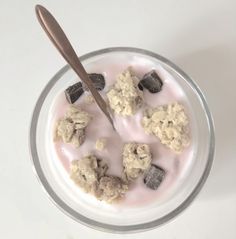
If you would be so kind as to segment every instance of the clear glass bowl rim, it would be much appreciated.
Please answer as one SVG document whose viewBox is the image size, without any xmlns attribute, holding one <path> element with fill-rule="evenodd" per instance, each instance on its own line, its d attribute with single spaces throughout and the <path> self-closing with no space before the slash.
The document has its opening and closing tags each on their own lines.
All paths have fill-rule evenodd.
<svg viewBox="0 0 236 239">
<path fill-rule="evenodd" d="M 196 84 L 186 73 L 173 63 L 164 57 L 150 51 L 142 49 L 130 47 L 112 47 L 94 51 L 86 54 L 80 57 L 80 60 L 83 61 L 92 57 L 112 52 L 128 52 L 146 55 L 157 59 L 168 66 L 185 80 L 196 91 L 206 113 L 206 116 L 208 123 L 210 137 L 208 158 L 206 166 L 201 178 L 196 186 L 189 196 L 175 209 L 166 215 L 155 220 L 145 223 L 133 225 L 128 225 L 124 226 L 108 224 L 93 220 L 82 215 L 70 207 L 56 194 L 46 178 L 41 166 L 37 151 L 36 135 L 38 119 L 41 108 L 47 95 L 56 82 L 70 69 L 70 65 L 65 66 L 55 74 L 42 91 L 37 101 L 32 115 L 29 136 L 29 143 L 30 153 L 34 171 L 42 187 L 54 204 L 66 214 L 75 220 L 89 227 L 103 231 L 115 233 L 126 233 L 144 231 L 149 229 L 153 229 L 169 221 L 181 213 L 185 209 L 186 209 L 198 194 L 203 186 L 210 172 L 214 158 L 215 144 L 214 123 L 208 106 L 204 96 L 200 89 Z"/>
</svg>

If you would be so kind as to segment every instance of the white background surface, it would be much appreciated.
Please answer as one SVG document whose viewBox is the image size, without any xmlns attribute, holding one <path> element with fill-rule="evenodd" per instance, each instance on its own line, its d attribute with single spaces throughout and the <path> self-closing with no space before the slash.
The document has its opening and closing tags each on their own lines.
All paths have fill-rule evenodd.
<svg viewBox="0 0 236 239">
<path fill-rule="evenodd" d="M 165 56 L 183 68 L 200 85 L 206 96 L 214 117 L 216 129 L 216 155 L 212 171 L 204 188 L 198 197 L 191 206 L 173 221 L 157 229 L 143 233 L 131 235 L 112 235 L 93 230 L 81 225 L 64 215 L 51 203 L 44 193 L 32 171 L 28 148 L 28 132 L 32 110 L 39 94 L 48 81 L 65 63 L 49 41 L 36 20 L 34 12 L 34 5 L 39 2 L 31 0 L 20 1 L 6 0 L 0 0 L 0 106 L 1 112 L 0 123 L 0 153 L 1 157 L 0 174 L 0 239 L 30 238 L 39 239 L 120 238 L 171 238 L 175 239 L 236 238 L 236 148 L 236 108 L 235 104 L 236 80 L 236 0 L 128 0 L 95 0 L 41 1 L 40 3 L 48 7 L 55 15 L 65 30 L 80 55 L 96 49 L 113 46 L 129 46 L 147 49 Z"/>
</svg>

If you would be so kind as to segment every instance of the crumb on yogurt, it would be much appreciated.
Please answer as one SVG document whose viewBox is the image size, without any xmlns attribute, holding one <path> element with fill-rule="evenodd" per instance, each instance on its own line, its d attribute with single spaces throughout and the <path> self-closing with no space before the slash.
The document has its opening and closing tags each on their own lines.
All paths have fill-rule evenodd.
<svg viewBox="0 0 236 239">
<path fill-rule="evenodd" d="M 101 151 L 105 149 L 107 143 L 107 139 L 103 138 L 99 138 L 96 142 L 95 147 L 97 150 Z"/>
</svg>

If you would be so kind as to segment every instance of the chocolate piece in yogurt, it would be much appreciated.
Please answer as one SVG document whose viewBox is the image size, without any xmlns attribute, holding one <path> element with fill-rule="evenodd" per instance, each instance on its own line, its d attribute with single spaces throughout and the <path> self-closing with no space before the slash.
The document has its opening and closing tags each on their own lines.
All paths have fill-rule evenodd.
<svg viewBox="0 0 236 239">
<path fill-rule="evenodd" d="M 159 187 L 165 176 L 165 171 L 159 167 L 154 164 L 151 164 L 151 166 L 147 172 L 144 178 L 144 182 L 147 187 L 153 190 L 157 190 L 158 186 Z"/>
<path fill-rule="evenodd" d="M 153 70 L 144 75 L 142 79 L 139 83 L 138 86 L 140 90 L 143 90 L 143 88 L 147 89 L 150 93 L 156 93 L 161 91 L 163 84 L 162 80 L 160 78 L 156 72 L 157 71 Z"/>
<path fill-rule="evenodd" d="M 105 79 L 103 75 L 102 74 L 92 73 L 90 74 L 88 74 L 88 75 L 92 82 L 94 87 L 99 91 L 103 90 L 105 86 Z M 89 91 L 87 87 L 84 83 L 82 83 L 84 91 Z"/>
<path fill-rule="evenodd" d="M 83 93 L 84 92 L 81 81 L 76 83 L 68 87 L 65 91 L 65 96 L 67 100 L 70 104 L 72 104 L 78 100 Z"/>
</svg>

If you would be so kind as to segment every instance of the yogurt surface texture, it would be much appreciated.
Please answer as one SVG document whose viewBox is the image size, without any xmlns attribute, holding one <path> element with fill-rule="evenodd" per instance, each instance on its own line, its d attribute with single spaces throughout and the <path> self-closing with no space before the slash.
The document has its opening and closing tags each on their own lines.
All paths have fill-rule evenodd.
<svg viewBox="0 0 236 239">
<path fill-rule="evenodd" d="M 136 76 L 141 79 L 143 75 L 152 70 L 156 71 L 160 77 L 163 83 L 162 90 L 157 93 L 151 93 L 146 90 L 143 91 L 143 95 L 145 104 L 133 116 L 123 116 L 114 114 L 114 121 L 117 132 L 114 131 L 106 118 L 97 106 L 95 102 L 91 102 L 90 93 L 86 91 L 74 104 L 74 105 L 89 113 L 93 118 L 85 130 L 86 139 L 84 143 L 78 148 L 66 143 L 59 141 L 53 142 L 52 150 L 58 164 L 62 164 L 65 171 L 69 174 L 71 162 L 91 154 L 103 159 L 109 165 L 108 174 L 121 177 L 123 170 L 122 159 L 122 155 L 124 144 L 132 142 L 149 144 L 152 156 L 152 162 L 165 170 L 166 174 L 163 181 L 157 190 L 152 190 L 146 187 L 143 181 L 143 177 L 140 177 L 130 184 L 129 189 L 122 200 L 111 205 L 115 207 L 140 207 L 162 200 L 176 190 L 187 177 L 191 169 L 194 150 L 191 138 L 191 127 L 193 120 L 187 99 L 184 93 L 173 77 L 159 64 L 155 64 L 147 59 L 143 59 L 141 58 L 133 58 L 128 61 L 124 61 L 115 59 L 101 59 L 96 63 L 86 65 L 86 70 L 90 73 L 99 73 L 104 75 L 106 83 L 104 90 L 100 92 L 105 99 L 106 97 L 106 92 L 111 89 L 116 80 L 117 75 L 129 67 L 131 67 Z M 172 103 L 177 102 L 183 105 L 190 122 L 190 145 L 185 148 L 182 152 L 178 154 L 169 148 L 162 144 L 156 136 L 145 133 L 144 129 L 141 122 L 145 108 L 150 107 L 156 107 Z M 65 97 L 64 92 L 60 92 L 56 98 L 51 111 L 50 124 L 52 140 L 55 128 L 54 126 L 58 120 L 64 116 L 69 104 Z M 96 142 L 100 139 L 106 139 L 106 144 L 103 150 L 96 149 Z"/>
</svg>

